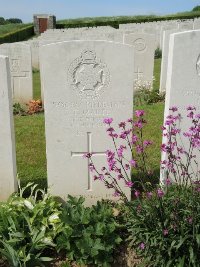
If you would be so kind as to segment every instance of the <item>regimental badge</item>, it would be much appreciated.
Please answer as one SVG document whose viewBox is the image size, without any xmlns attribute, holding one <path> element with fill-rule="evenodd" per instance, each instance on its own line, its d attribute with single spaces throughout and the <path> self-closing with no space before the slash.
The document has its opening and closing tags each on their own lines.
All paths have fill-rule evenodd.
<svg viewBox="0 0 200 267">
<path fill-rule="evenodd" d="M 94 51 L 88 49 L 83 51 L 80 57 L 74 60 L 71 64 L 68 71 L 68 78 L 71 88 L 76 91 L 79 96 L 84 99 L 93 99 L 98 98 L 109 84 L 110 82 L 110 74 L 106 64 L 102 63 L 100 59 L 96 55 Z"/>
</svg>

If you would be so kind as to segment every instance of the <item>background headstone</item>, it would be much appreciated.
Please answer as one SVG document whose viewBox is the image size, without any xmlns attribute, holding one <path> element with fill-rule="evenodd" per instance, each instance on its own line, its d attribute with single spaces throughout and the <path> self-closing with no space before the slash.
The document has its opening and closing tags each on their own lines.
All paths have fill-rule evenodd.
<svg viewBox="0 0 200 267">
<path fill-rule="evenodd" d="M 134 80 L 139 80 L 145 82 L 152 82 L 153 80 L 154 61 L 155 45 L 155 37 L 154 35 L 144 34 L 125 34 L 124 37 L 124 43 L 127 44 L 132 45 L 134 48 L 134 63 L 135 61 L 134 68 Z"/>
<path fill-rule="evenodd" d="M 165 92 L 166 90 L 167 71 L 168 63 L 169 45 L 170 35 L 174 33 L 180 32 L 181 31 L 177 29 L 175 30 L 167 30 L 163 32 L 163 37 L 162 54 L 161 66 L 160 81 L 160 92 Z"/>
<path fill-rule="evenodd" d="M 0 70 L 1 68 L 0 75 L 0 201 L 6 200 L 11 194 L 17 190 L 16 169 L 16 161 L 15 144 L 15 140 L 13 122 L 12 95 L 10 71 L 9 66 L 9 62 L 8 58 L 4 56 L 0 56 Z"/>
<path fill-rule="evenodd" d="M 12 82 L 13 98 L 13 102 L 16 103 L 26 103 L 32 99 L 33 99 L 33 86 L 32 73 L 31 52 L 30 45 L 29 45 L 22 43 L 13 43 L 11 44 L 4 44 L 0 45 L 0 55 L 4 55 L 9 57 L 10 62 L 11 78 Z"/>
</svg>

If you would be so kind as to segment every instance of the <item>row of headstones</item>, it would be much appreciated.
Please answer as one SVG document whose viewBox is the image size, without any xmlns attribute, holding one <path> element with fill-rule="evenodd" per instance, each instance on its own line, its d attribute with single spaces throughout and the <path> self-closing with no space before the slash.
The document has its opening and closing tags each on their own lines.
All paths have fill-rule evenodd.
<svg viewBox="0 0 200 267">
<path fill-rule="evenodd" d="M 135 64 L 134 75 L 133 80 L 141 80 L 145 82 L 152 82 L 153 77 L 154 61 L 155 43 L 155 39 L 153 35 L 145 34 L 126 34 L 118 36 L 118 35 L 111 33 L 102 33 L 102 28 L 96 28 L 91 30 L 89 30 L 89 34 L 80 34 L 76 33 L 71 34 L 67 31 L 62 32 L 54 30 L 55 35 L 47 38 L 43 38 L 41 37 L 36 39 L 21 43 L 4 44 L 0 46 L 0 54 L 8 56 L 10 60 L 11 70 L 12 85 L 13 95 L 13 103 L 26 103 L 33 98 L 33 89 L 32 72 L 32 68 L 38 69 L 40 66 L 40 61 L 39 50 L 40 46 L 54 42 L 66 41 L 75 40 L 104 40 L 117 42 L 132 45 L 135 52 Z"/>
<path fill-rule="evenodd" d="M 163 31 L 171 29 L 188 30 L 199 29 L 200 27 L 200 19 L 196 18 L 197 19 L 183 20 L 177 20 L 159 21 L 142 23 L 120 24 L 119 26 L 119 30 L 113 28 L 109 26 L 105 26 L 94 28 L 97 30 L 106 33 L 115 33 L 115 35 L 118 35 L 117 39 L 120 39 L 123 33 L 131 32 L 134 33 L 143 33 L 154 34 L 156 38 L 156 46 L 160 48 L 162 48 L 162 39 Z M 79 33 L 79 34 L 84 33 L 84 35 L 89 33 L 95 29 L 93 28 L 89 28 L 83 27 L 85 28 L 69 29 L 53 30 L 49 30 L 41 35 L 43 39 L 44 38 L 48 38 L 48 37 L 57 35 L 59 32 L 62 33 L 66 33 L 70 34 Z"/>
<path fill-rule="evenodd" d="M 118 25 L 120 30 L 137 32 L 141 32 L 145 33 L 154 34 L 156 35 L 156 43 L 159 48 L 162 48 L 162 40 L 163 32 L 166 30 L 170 30 L 177 29 L 185 31 L 188 30 L 200 29 L 200 21 L 199 17 L 194 19 L 182 20 L 174 20 L 160 21 L 141 23 L 122 24 Z"/>
<path fill-rule="evenodd" d="M 87 160 L 83 161 L 82 156 L 87 152 L 93 152 L 95 165 L 99 168 L 105 165 L 105 151 L 111 147 L 102 120 L 106 117 L 113 117 L 115 126 L 120 122 L 132 117 L 132 110 L 134 58 L 132 46 L 105 41 L 70 41 L 45 45 L 41 47 L 41 68 L 42 84 L 44 91 L 47 163 L 48 183 L 53 194 L 58 195 L 64 198 L 68 194 L 85 196 L 88 204 L 94 203 L 97 199 L 106 198 L 113 198 L 112 191 L 106 188 L 100 180 L 93 182 L 93 178 L 88 166 Z M 199 59 L 200 49 L 200 30 L 173 34 L 170 38 L 166 95 L 165 116 L 169 113 L 169 106 L 176 105 L 182 109 L 189 104 L 199 107 L 200 83 Z M 16 166 L 11 101 L 11 88 L 8 59 L 0 55 L 0 85 L 0 115 L 1 119 L 0 136 L 0 199 L 6 199 L 16 188 Z M 122 187 L 130 198 L 130 189 L 122 182 Z M 188 122 L 184 117 L 181 128 L 187 128 Z M 129 152 L 127 158 L 132 157 Z"/>
<path fill-rule="evenodd" d="M 55 42 L 71 40 L 105 40 L 118 42 L 133 45 L 135 52 L 135 59 L 134 80 L 140 80 L 146 84 L 148 82 L 152 83 L 154 63 L 154 51 L 156 48 L 156 34 L 136 33 L 133 31 L 133 27 L 139 29 L 147 29 L 151 26 L 153 30 L 158 29 L 154 26 L 162 25 L 162 31 L 165 27 L 177 26 L 178 24 L 180 29 L 181 28 L 177 21 L 171 21 L 167 22 L 157 22 L 138 24 L 126 24 L 123 27 L 130 30 L 120 31 L 108 26 L 92 28 L 65 29 L 61 30 L 48 30 L 38 38 L 24 43 L 6 44 L 0 46 L 0 54 L 7 55 L 10 59 L 13 94 L 13 102 L 26 103 L 33 98 L 33 86 L 31 65 L 35 68 L 39 68 L 39 47 L 44 44 Z M 168 30 L 162 33 L 163 47 L 163 55 L 160 87 L 160 91 L 165 91 L 166 85 L 166 70 L 168 54 L 169 36 Z M 195 22 L 196 28 L 198 25 L 198 18 L 194 21 L 180 22 L 191 25 Z M 173 32 L 182 31 L 177 29 L 171 31 Z"/>
</svg>

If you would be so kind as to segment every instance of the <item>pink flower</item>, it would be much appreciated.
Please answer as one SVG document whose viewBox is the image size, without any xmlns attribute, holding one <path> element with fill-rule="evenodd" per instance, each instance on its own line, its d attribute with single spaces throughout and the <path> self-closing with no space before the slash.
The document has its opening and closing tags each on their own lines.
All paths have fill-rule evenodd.
<svg viewBox="0 0 200 267">
<path fill-rule="evenodd" d="M 189 224 L 192 224 L 193 223 L 193 219 L 194 218 L 190 217 L 187 219 Z"/>
<path fill-rule="evenodd" d="M 113 118 L 105 118 L 103 121 L 104 123 L 109 125 L 113 122 Z"/>
<path fill-rule="evenodd" d="M 145 248 L 145 244 L 142 242 L 141 244 L 140 242 L 139 248 L 142 250 L 146 249 Z"/>
<path fill-rule="evenodd" d="M 119 197 L 120 195 L 120 193 L 116 191 L 115 191 L 113 195 L 115 197 Z"/>
<path fill-rule="evenodd" d="M 167 233 L 169 233 L 167 229 L 165 229 L 163 231 L 163 235 L 165 236 L 169 234 Z"/>
<path fill-rule="evenodd" d="M 146 194 L 148 199 L 151 199 L 153 195 L 153 193 L 151 192 L 147 192 L 147 194 Z"/>
<path fill-rule="evenodd" d="M 135 113 L 136 117 L 139 117 L 137 118 L 141 117 L 145 114 L 144 110 L 136 110 Z"/>
<path fill-rule="evenodd" d="M 127 187 L 131 188 L 132 187 L 134 183 L 131 181 L 126 181 L 125 183 Z"/>
<path fill-rule="evenodd" d="M 169 110 L 174 111 L 172 112 L 178 111 L 178 108 L 176 106 L 172 106 Z"/>
<path fill-rule="evenodd" d="M 126 124 L 125 122 L 120 122 L 119 125 L 120 128 L 125 128 Z"/>
<path fill-rule="evenodd" d="M 139 155 L 140 154 L 143 152 L 143 147 L 139 145 L 137 145 L 136 147 L 136 151 Z"/>
<path fill-rule="evenodd" d="M 132 136 L 132 140 L 131 144 L 135 144 L 138 140 L 138 137 L 135 135 Z"/>
<path fill-rule="evenodd" d="M 130 162 L 129 160 L 129 162 L 131 166 L 132 167 L 136 167 L 137 163 L 133 158 Z"/>
<path fill-rule="evenodd" d="M 137 189 L 134 193 L 135 197 L 138 198 L 139 198 L 140 194 L 140 193 Z"/>
<path fill-rule="evenodd" d="M 130 117 L 127 121 L 127 122 L 132 123 L 133 121 L 132 117 L 131 119 Z"/>
<path fill-rule="evenodd" d="M 164 196 L 164 192 L 159 188 L 158 190 L 157 188 L 157 195 L 160 199 L 161 198 Z"/>
<path fill-rule="evenodd" d="M 200 114 L 197 114 L 196 113 L 195 118 L 200 119 Z"/>
<path fill-rule="evenodd" d="M 187 111 L 197 110 L 196 109 L 194 106 L 190 105 L 187 107 Z"/>
<path fill-rule="evenodd" d="M 125 164 L 125 168 L 126 170 L 130 170 L 130 165 L 129 164 Z"/>
<path fill-rule="evenodd" d="M 145 147 L 149 146 L 153 144 L 153 142 L 149 140 L 144 140 L 144 142 L 143 143 Z"/>
<path fill-rule="evenodd" d="M 91 158 L 92 157 L 92 153 L 85 153 L 83 156 L 83 158 Z"/>
<path fill-rule="evenodd" d="M 165 180 L 165 184 L 168 186 L 172 184 L 171 180 L 168 178 Z"/>
<path fill-rule="evenodd" d="M 94 165 L 92 164 L 94 163 L 90 163 L 89 166 L 90 173 L 91 171 L 92 173 L 95 169 Z"/>
</svg>

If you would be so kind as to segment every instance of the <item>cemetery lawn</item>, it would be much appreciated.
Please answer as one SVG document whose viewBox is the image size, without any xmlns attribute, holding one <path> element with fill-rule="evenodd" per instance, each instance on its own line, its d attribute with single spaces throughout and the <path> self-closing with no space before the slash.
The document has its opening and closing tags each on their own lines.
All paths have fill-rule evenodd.
<svg viewBox="0 0 200 267">
<path fill-rule="evenodd" d="M 154 79 L 153 89 L 157 91 L 159 91 L 160 83 L 160 78 L 161 62 L 161 58 L 157 59 L 155 59 L 154 64 L 154 77 L 155 81 Z"/>
<path fill-rule="evenodd" d="M 0 36 L 8 33 L 14 32 L 18 30 L 26 27 L 32 24 L 6 24 L 4 25 L 0 25 Z"/>
<path fill-rule="evenodd" d="M 22 180 L 22 185 L 30 181 L 37 183 L 42 187 L 46 186 L 47 177 L 46 168 L 45 142 L 44 123 L 44 117 L 43 113 L 38 115 L 22 116 L 15 116 L 14 120 L 15 124 L 16 143 L 17 165 L 18 177 Z"/>
<path fill-rule="evenodd" d="M 33 99 L 36 100 L 41 99 L 41 91 L 40 87 L 41 89 L 40 77 L 40 73 L 39 71 L 35 69 L 33 72 L 33 89 L 34 87 L 33 94 Z"/>
<path fill-rule="evenodd" d="M 18 176 L 21 180 L 22 185 L 25 185 L 26 183 L 31 181 L 39 184 L 42 188 L 46 187 L 47 183 L 46 159 L 45 150 L 45 135 L 44 118 L 44 114 L 38 114 L 40 115 L 19 116 L 15 116 L 16 149 L 17 155 L 17 160 Z M 157 178 L 159 173 L 160 153 L 161 136 L 161 132 L 160 127 L 163 122 L 163 117 L 164 103 L 157 103 L 152 105 L 145 105 L 134 108 L 137 109 L 144 109 L 146 113 L 146 118 L 148 122 L 144 129 L 144 137 L 153 141 L 154 145 L 149 149 L 150 163 Z"/>
</svg>

